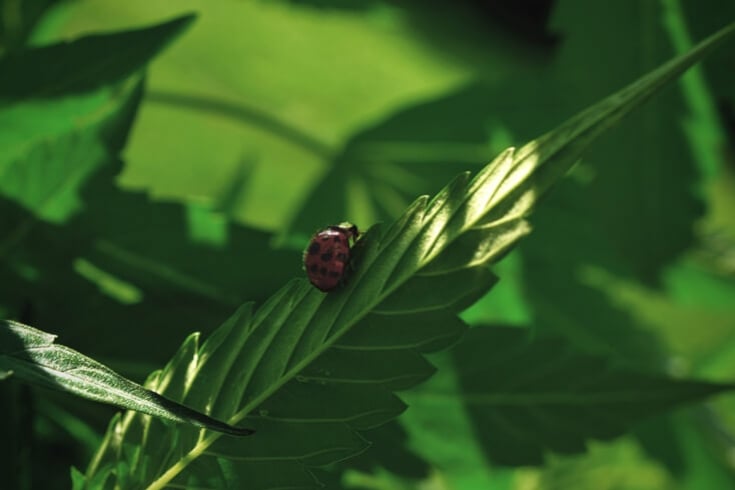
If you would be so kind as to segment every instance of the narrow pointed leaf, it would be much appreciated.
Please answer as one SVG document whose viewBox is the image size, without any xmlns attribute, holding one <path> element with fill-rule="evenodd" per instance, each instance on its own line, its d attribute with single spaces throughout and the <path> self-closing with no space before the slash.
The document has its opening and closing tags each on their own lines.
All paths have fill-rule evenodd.
<svg viewBox="0 0 735 490">
<path fill-rule="evenodd" d="M 10 370 L 18 379 L 49 388 L 63 390 L 82 397 L 151 415 L 179 423 L 186 423 L 234 435 L 249 435 L 253 430 L 230 426 L 165 398 L 125 378 L 103 365 L 69 348 L 54 343 L 55 336 L 28 326 L 12 321 L 0 321 L 0 371 Z"/>
</svg>

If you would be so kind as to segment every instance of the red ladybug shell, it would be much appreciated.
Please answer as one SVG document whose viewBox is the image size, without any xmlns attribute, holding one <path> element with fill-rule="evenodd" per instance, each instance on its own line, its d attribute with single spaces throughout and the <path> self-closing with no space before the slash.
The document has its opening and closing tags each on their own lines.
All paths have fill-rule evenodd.
<svg viewBox="0 0 735 490">
<path fill-rule="evenodd" d="M 303 256 L 304 266 L 310 281 L 313 285 L 322 291 L 330 291 L 340 285 L 345 274 L 350 257 L 350 240 L 358 236 L 357 227 L 347 224 L 338 226 L 331 226 L 317 232 L 312 238 Z"/>
</svg>

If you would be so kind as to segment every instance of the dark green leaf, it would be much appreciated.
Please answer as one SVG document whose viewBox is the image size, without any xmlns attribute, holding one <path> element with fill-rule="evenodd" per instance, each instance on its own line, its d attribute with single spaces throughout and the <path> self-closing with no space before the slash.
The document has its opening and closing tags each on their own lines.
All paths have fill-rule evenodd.
<svg viewBox="0 0 735 490">
<path fill-rule="evenodd" d="M 155 26 L 111 34 L 98 34 L 86 36 L 70 42 L 6 54 L 0 61 L 0 73 L 4 74 L 0 81 L 0 104 L 30 97 L 52 97 L 89 91 L 104 85 L 117 82 L 139 70 L 161 51 L 193 21 L 195 16 L 190 14 Z"/>
<path fill-rule="evenodd" d="M 289 225 L 290 231 L 308 233 L 339 216 L 363 213 L 352 218 L 360 222 L 387 221 L 400 214 L 416 195 L 434 192 L 460 171 L 477 167 L 485 161 L 490 150 L 487 126 L 489 115 L 497 109 L 483 86 L 472 85 L 460 89 L 442 98 L 400 110 L 383 121 L 354 135 L 339 154 L 333 157 L 328 172 L 312 190 L 304 203 Z M 334 197 L 328 201 L 322 198 L 326 193 Z M 450 119 L 453 124 L 444 124 Z"/>
<path fill-rule="evenodd" d="M 487 456 L 494 462 L 511 465 L 542 464 L 544 454 L 548 452 L 571 454 L 584 451 L 588 439 L 608 439 L 620 435 L 634 423 L 642 419 L 723 391 L 735 389 L 735 384 L 674 379 L 612 368 L 604 359 L 579 353 L 558 339 L 543 338 L 531 340 L 526 331 L 517 328 L 497 327 L 472 328 L 453 352 L 463 399 Z M 432 400 L 442 400 L 442 393 L 431 393 Z"/>
</svg>

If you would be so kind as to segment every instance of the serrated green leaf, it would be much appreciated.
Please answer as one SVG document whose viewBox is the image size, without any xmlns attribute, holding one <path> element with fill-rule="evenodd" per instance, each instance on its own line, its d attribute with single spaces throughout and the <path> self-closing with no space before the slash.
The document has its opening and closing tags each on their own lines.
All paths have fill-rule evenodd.
<svg viewBox="0 0 735 490">
<path fill-rule="evenodd" d="M 69 348 L 53 343 L 56 336 L 16 322 L 4 320 L 0 322 L 0 369 L 13 371 L 16 377 L 27 382 L 50 388 L 63 390 L 89 399 L 144 413 L 179 423 L 187 423 L 235 435 L 248 435 L 253 432 L 249 429 L 232 427 L 165 398 L 123 377 L 101 364 Z"/>
<path fill-rule="evenodd" d="M 437 189 L 460 171 L 479 167 L 490 151 L 487 119 L 494 109 L 494 101 L 481 86 L 473 85 L 453 92 L 443 98 L 401 109 L 383 121 L 352 136 L 345 144 L 341 152 L 332 157 L 328 171 L 309 193 L 299 211 L 291 220 L 288 226 L 291 231 L 306 233 L 328 221 L 331 216 L 351 216 L 356 212 L 355 220 L 362 218 L 369 222 L 386 221 L 398 215 L 412 200 L 415 195 Z M 327 202 L 321 198 L 326 192 L 335 197 Z M 453 124 L 442 124 L 438 118 L 451 120 Z M 432 168 L 430 172 L 421 171 L 428 167 Z"/>
<path fill-rule="evenodd" d="M 576 352 L 561 340 L 545 338 L 531 340 L 526 331 L 517 328 L 479 327 L 471 330 L 453 352 L 464 403 L 488 458 L 497 463 L 509 465 L 540 464 L 546 452 L 570 454 L 583 452 L 588 439 L 608 439 L 620 435 L 635 422 L 668 409 L 725 391 L 735 389 L 735 384 L 674 379 L 612 368 L 604 359 Z M 432 401 L 441 401 L 441 393 L 427 393 Z"/>
<path fill-rule="evenodd" d="M 82 208 L 79 190 L 90 176 L 101 166 L 113 162 L 135 113 L 142 91 L 142 83 L 123 84 L 118 90 L 104 89 L 94 93 L 68 98 L 24 102 L 0 109 L 0 127 L 13 128 L 8 131 L 0 131 L 0 144 L 5 150 L 0 157 L 0 194 L 24 207 L 37 219 L 57 223 L 63 222 Z M 25 221 L 8 230 L 0 242 L 0 253 L 25 237 L 33 223 Z"/>
<path fill-rule="evenodd" d="M 122 80 L 140 69 L 161 51 L 193 22 L 195 16 L 190 14 L 154 26 L 110 34 L 98 34 L 85 36 L 70 42 L 8 53 L 0 60 L 0 73 L 5 74 L 0 80 L 0 104 L 12 103 L 29 97 L 44 98 L 89 91 L 101 86 Z"/>
<path fill-rule="evenodd" d="M 103 164 L 112 162 L 124 143 L 130 121 L 135 113 L 142 88 L 138 83 L 109 86 L 137 73 L 194 19 L 191 15 L 155 26 L 131 31 L 85 37 L 70 42 L 12 52 L 0 58 L 0 118 L 0 145 L 3 149 L 0 159 L 0 193 L 22 205 L 38 217 L 53 222 L 64 222 L 81 207 L 78 191 L 84 182 Z M 19 240 L 32 224 L 24 223 L 17 231 L 5 233 L 4 241 Z M 5 243 L 0 243 L 0 252 L 9 246 Z"/>
<path fill-rule="evenodd" d="M 177 204 L 156 202 L 139 192 L 125 192 L 115 186 L 113 180 L 121 165 L 116 164 L 97 170 L 80 192 L 84 209 L 63 226 L 34 220 L 34 216 L 13 203 L 0 199 L 0 228 L 7 230 L 28 230 L 20 236 L 0 237 L 0 250 L 5 246 L 5 254 L 0 256 L 0 306 L 15 313 L 23 304 L 32 309 L 34 322 L 40 324 L 58 324 L 67 345 L 108 363 L 140 361 L 149 366 L 163 365 L 180 342 L 181 325 L 197 325 L 207 334 L 245 298 L 262 301 L 267 291 L 280 285 L 299 268 L 299 252 L 271 249 L 269 234 L 235 225 L 227 227 L 228 241 L 227 246 L 215 247 L 193 241 L 187 228 L 186 207 Z M 105 332 L 128 332 L 126 336 L 100 335 L 99 316 L 106 317 Z M 150 367 L 140 367 L 146 371 L 125 374 L 143 377 Z M 140 343 L 141 336 L 145 336 L 151 342 Z M 88 313 L 79 316 L 80 309 Z"/>
<path fill-rule="evenodd" d="M 176 346 L 181 323 L 216 324 L 246 297 L 259 300 L 259 289 L 281 284 L 291 263 L 298 263 L 297 254 L 271 252 L 267 261 L 257 257 L 258 268 L 241 262 L 256 252 L 270 252 L 267 234 L 238 227 L 229 230 L 229 246 L 218 248 L 195 243 L 187 228 L 187 207 L 153 202 L 141 193 L 123 193 L 114 182 L 123 166 L 118 157 L 136 113 L 143 86 L 137 76 L 131 81 L 82 93 L 62 94 L 41 98 L 40 91 L 20 100 L 18 94 L 4 94 L 0 117 L 0 194 L 0 227 L 4 231 L 0 241 L 0 306 L 9 317 L 20 311 L 31 311 L 33 323 L 59 325 L 68 344 L 96 358 L 104 356 L 107 362 L 143 361 L 155 365 L 164 362 Z M 59 75 L 77 88 L 89 88 L 137 73 L 188 25 L 189 16 L 156 26 L 80 39 L 71 43 L 31 49 L 12 55 L 18 73 L 3 73 L 3 83 L 19 86 L 29 70 L 37 69 L 38 58 L 57 52 L 68 73 Z M 125 41 L 125 46 L 107 53 L 98 48 Z M 237 265 L 262 277 L 245 280 Z M 74 71 L 79 59 L 90 64 L 89 72 Z M 106 332 L 129 332 L 123 338 Z M 99 317 L 106 317 L 105 327 L 100 326 Z M 88 51 L 102 56 L 86 58 Z M 142 334 L 151 341 L 140 343 Z M 122 352 L 131 357 L 120 359 Z"/>
<path fill-rule="evenodd" d="M 197 356 L 187 356 L 190 364 L 172 363 L 149 381 L 153 387 L 163 377 L 178 376 L 172 369 L 183 369 L 192 374 L 184 400 L 187 404 L 235 424 L 245 420 L 257 427 L 261 423 L 272 428 L 258 433 L 259 444 L 268 449 L 268 462 L 297 460 L 306 465 L 312 455 L 328 455 L 336 449 L 312 434 L 302 437 L 277 425 L 309 420 L 310 424 L 334 423 L 326 408 L 319 414 L 310 411 L 314 406 L 305 400 L 317 399 L 325 408 L 342 401 L 340 390 L 370 387 L 389 396 L 372 398 L 370 404 L 351 407 L 360 415 L 384 412 L 388 416 L 371 421 L 377 425 L 392 419 L 384 401 L 394 395 L 380 385 L 376 375 L 368 385 L 349 381 L 354 374 L 346 365 L 330 364 L 328 370 L 337 382 L 313 375 L 312 368 L 364 318 L 398 313 L 410 323 L 409 313 L 426 311 L 426 306 L 439 298 L 438 281 L 442 276 L 451 283 L 444 296 L 449 298 L 438 311 L 464 307 L 465 298 L 485 293 L 494 281 L 484 270 L 486 264 L 495 260 L 528 230 L 523 220 L 541 196 L 571 167 L 586 146 L 621 118 L 702 56 L 705 52 L 735 30 L 735 24 L 708 39 L 686 55 L 667 64 L 517 151 L 506 150 L 471 180 L 463 173 L 433 199 L 419 197 L 397 221 L 386 227 L 375 226 L 362 236 L 354 251 L 355 271 L 342 289 L 325 295 L 303 279 L 291 281 L 253 313 L 247 306 L 202 346 Z M 142 417 L 130 416 L 127 423 L 117 424 L 114 430 L 121 444 L 139 444 L 139 434 L 126 432 L 132 427 L 145 436 L 131 465 L 127 454 L 103 450 L 97 458 L 120 471 L 114 476 L 127 484 L 159 489 L 189 474 L 191 464 L 201 459 L 221 458 L 225 452 L 208 453 L 226 443 L 228 456 L 237 456 L 237 449 L 221 440 L 221 435 L 184 429 L 170 430 Z M 492 253 L 482 254 L 483 261 L 425 272 L 463 235 L 481 229 L 485 233 L 474 233 L 478 248 L 485 248 L 498 227 L 497 237 L 513 237 Z M 330 458 L 342 458 L 360 451 L 359 445 L 343 444 L 338 452 L 317 461 L 322 465 Z M 303 389 L 304 395 L 287 403 L 282 390 Z M 413 297 L 405 288 L 414 281 L 427 298 Z M 413 370 L 413 362 L 400 360 L 401 353 L 391 350 L 392 361 Z M 237 448 L 249 459 L 257 459 L 257 447 Z M 343 434 L 359 429 L 347 421 L 338 430 Z M 681 401 L 677 393 L 666 393 L 669 406 Z M 692 390 L 691 397 L 708 395 L 712 390 Z M 181 390 L 168 384 L 161 392 Z M 97 467 L 89 469 L 87 477 L 94 478 Z M 517 231 L 508 230 L 508 223 L 514 223 Z M 359 343 L 351 343 L 349 349 L 359 348 Z"/>
</svg>

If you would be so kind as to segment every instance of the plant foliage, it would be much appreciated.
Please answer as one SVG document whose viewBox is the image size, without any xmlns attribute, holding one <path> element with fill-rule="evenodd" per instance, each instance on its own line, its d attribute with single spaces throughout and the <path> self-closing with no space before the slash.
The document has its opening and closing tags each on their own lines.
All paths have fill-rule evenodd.
<svg viewBox="0 0 735 490">
<path fill-rule="evenodd" d="M 314 485 L 307 467 L 324 465 L 361 452 L 368 446 L 358 431 L 381 425 L 399 414 L 405 407 L 391 391 L 408 388 L 431 374 L 431 368 L 415 351 L 444 347 L 465 330 L 455 314 L 485 293 L 497 279 L 486 269 L 530 230 L 525 218 L 542 195 L 573 165 L 586 146 L 735 30 L 732 25 L 686 53 L 516 151 L 507 149 L 474 177 L 463 173 L 432 199 L 421 197 L 391 226 L 374 226 L 359 240 L 355 253 L 356 270 L 343 290 L 326 295 L 314 289 L 303 279 L 292 280 L 257 310 L 247 304 L 200 345 L 198 335 L 190 336 L 170 363 L 150 377 L 146 385 L 168 397 L 233 424 L 244 422 L 258 430 L 258 436 L 243 441 L 189 428 L 170 428 L 132 412 L 113 420 L 104 443 L 86 474 L 87 482 L 116 481 L 118 485 L 160 488 L 170 484 L 192 486 L 246 485 L 250 488 L 296 487 Z M 710 393 L 723 387 L 653 380 L 631 387 L 624 399 L 643 389 L 660 388 L 662 395 L 625 419 Z M 610 378 L 611 387 L 627 378 Z M 590 433 L 581 438 L 610 434 Z"/>
<path fill-rule="evenodd" d="M 229 426 L 167 399 L 123 377 L 101 364 L 71 349 L 54 343 L 55 336 L 13 321 L 0 321 L 0 372 L 10 373 L 27 382 L 46 387 L 58 389 L 93 400 L 111 404 L 178 423 L 189 423 L 212 430 L 225 432 L 234 435 L 250 435 L 252 431 Z"/>
</svg>

